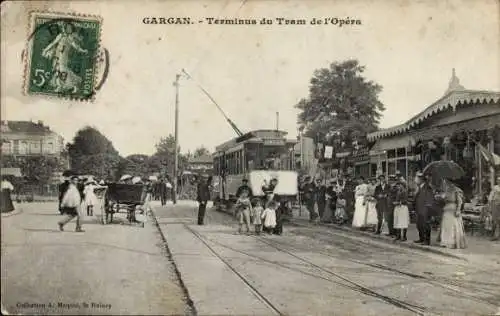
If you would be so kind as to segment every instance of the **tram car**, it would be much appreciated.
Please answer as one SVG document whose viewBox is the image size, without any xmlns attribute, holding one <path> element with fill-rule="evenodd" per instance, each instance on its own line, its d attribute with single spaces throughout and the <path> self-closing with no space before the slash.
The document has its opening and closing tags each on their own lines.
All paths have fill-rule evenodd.
<svg viewBox="0 0 500 316">
<path fill-rule="evenodd" d="M 297 141 L 286 139 L 287 132 L 275 130 L 255 130 L 237 138 L 235 138 L 216 147 L 216 152 L 213 156 L 214 162 L 213 193 L 213 200 L 216 207 L 230 209 L 236 200 L 236 192 L 242 184 L 243 179 L 247 179 L 254 197 L 264 197 L 262 187 L 267 184 L 273 179 L 277 179 L 277 184 L 274 190 L 275 195 L 279 197 L 281 201 L 286 200 L 292 202 L 297 199 L 298 189 L 298 175 L 294 168 L 294 155 L 293 148 Z"/>
</svg>

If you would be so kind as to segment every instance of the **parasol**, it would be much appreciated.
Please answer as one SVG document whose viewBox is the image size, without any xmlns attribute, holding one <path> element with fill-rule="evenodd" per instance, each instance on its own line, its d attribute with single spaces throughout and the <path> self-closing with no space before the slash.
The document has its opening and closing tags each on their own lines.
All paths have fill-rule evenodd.
<svg viewBox="0 0 500 316">
<path fill-rule="evenodd" d="M 123 175 L 120 179 L 120 181 L 124 181 L 132 178 L 132 176 L 127 174 L 125 175 Z"/>
<path fill-rule="evenodd" d="M 158 177 L 154 175 L 150 175 L 148 179 L 151 181 L 158 181 Z"/>
<path fill-rule="evenodd" d="M 465 173 L 462 167 L 461 167 L 456 163 L 452 161 L 440 160 L 442 161 L 437 161 L 429 163 L 424 169 L 423 172 L 426 175 L 430 175 L 432 178 L 437 180 L 440 179 L 457 180 L 465 176 Z"/>
<path fill-rule="evenodd" d="M 135 177 L 133 177 L 132 180 L 132 184 L 137 184 L 142 182 L 142 181 L 141 177 L 137 176 Z"/>
</svg>

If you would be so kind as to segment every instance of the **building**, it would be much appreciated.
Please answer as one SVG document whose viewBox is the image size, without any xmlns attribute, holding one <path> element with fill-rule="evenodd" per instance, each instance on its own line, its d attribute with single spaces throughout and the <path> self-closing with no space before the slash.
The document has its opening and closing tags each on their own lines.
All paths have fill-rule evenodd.
<svg viewBox="0 0 500 316">
<path fill-rule="evenodd" d="M 54 156 L 59 157 L 64 150 L 64 139 L 58 134 L 50 130 L 50 127 L 44 125 L 42 121 L 38 121 L 37 123 L 29 121 L 2 121 L 1 124 L 2 151 L 2 155 L 7 156 Z"/>
<path fill-rule="evenodd" d="M 213 170 L 213 158 L 209 155 L 204 155 L 202 156 L 189 158 L 188 163 L 187 169 L 192 172 L 199 173 L 207 173 L 211 174 Z"/>
<path fill-rule="evenodd" d="M 448 88 L 443 96 L 419 113 L 402 124 L 374 132 L 367 135 L 367 139 L 373 144 L 368 154 L 356 168 L 357 174 L 363 174 L 367 176 L 374 176 L 379 173 L 388 175 L 393 174 L 398 170 L 407 178 L 413 178 L 416 172 L 423 169 L 429 162 L 443 158 L 453 160 L 460 164 L 470 177 L 480 184 L 485 177 L 492 180 L 491 168 L 482 164 L 480 149 L 485 147 L 492 153 L 498 154 L 500 150 L 500 92 L 475 90 L 468 90 L 462 86 L 453 69 Z"/>
</svg>

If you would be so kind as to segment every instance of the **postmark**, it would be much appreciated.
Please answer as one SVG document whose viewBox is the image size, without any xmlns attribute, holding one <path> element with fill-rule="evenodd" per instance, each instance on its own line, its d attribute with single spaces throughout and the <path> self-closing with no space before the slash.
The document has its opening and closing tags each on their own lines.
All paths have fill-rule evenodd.
<svg viewBox="0 0 500 316">
<path fill-rule="evenodd" d="M 91 15 L 82 15 L 67 13 L 39 12 L 30 12 L 30 25 L 28 41 L 28 48 L 25 55 L 24 94 L 29 95 L 39 95 L 76 100 L 93 100 L 97 86 L 101 85 L 97 79 L 99 58 L 101 57 L 100 45 L 102 22 L 102 17 Z"/>
</svg>

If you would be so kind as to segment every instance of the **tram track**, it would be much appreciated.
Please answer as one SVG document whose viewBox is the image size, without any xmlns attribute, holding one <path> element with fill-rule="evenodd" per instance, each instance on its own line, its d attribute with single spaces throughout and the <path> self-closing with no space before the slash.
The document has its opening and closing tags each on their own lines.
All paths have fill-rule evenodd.
<svg viewBox="0 0 500 316">
<path fill-rule="evenodd" d="M 202 235 L 194 230 L 186 224 L 183 225 L 208 247 L 207 248 L 218 258 L 241 279 L 248 286 L 276 312 L 280 315 L 284 315 L 275 305 L 254 287 L 248 279 L 240 273 L 225 259 L 218 253 L 213 248 L 208 242 L 255 259 L 289 270 L 293 271 L 329 282 L 368 296 L 373 297 L 393 306 L 406 310 L 418 315 L 429 315 L 427 308 L 397 299 L 377 292 L 368 288 L 363 285 L 342 276 L 334 272 L 317 265 L 310 261 L 273 245 L 270 246 L 281 252 L 285 253 L 312 267 L 341 280 L 335 280 L 316 274 L 311 273 L 298 268 L 291 267 L 276 261 L 271 260 L 228 246 L 217 241 Z M 262 241 L 262 239 L 255 236 L 252 237 Z"/>
<path fill-rule="evenodd" d="M 189 231 L 197 238 L 220 260 L 234 273 L 240 278 L 251 291 L 255 296 L 268 306 L 268 308 L 274 312 L 278 315 L 285 315 L 267 298 L 254 286 L 251 283 L 251 282 L 240 273 L 225 259 L 217 252 L 213 248 L 207 241 L 205 237 L 200 234 L 184 223 L 183 226 Z"/>
<path fill-rule="evenodd" d="M 479 302 L 488 304 L 496 307 L 498 305 L 495 301 L 477 297 L 472 293 L 457 289 L 457 287 L 466 288 L 463 285 L 444 278 L 439 278 L 435 280 L 430 277 L 423 275 L 398 269 L 381 264 L 365 262 L 358 260 L 335 256 L 329 253 L 322 251 L 315 251 L 315 253 L 323 255 L 336 260 L 340 260 L 354 263 L 359 265 L 368 266 L 383 271 L 387 271 L 415 279 L 424 281 L 432 285 L 440 287 L 454 292 L 465 298 L 473 299 Z M 299 248 L 295 245 L 292 245 L 288 243 L 275 241 L 272 242 L 256 237 L 262 242 L 276 249 L 288 252 L 287 250 L 283 250 L 280 246 L 285 246 L 293 249 L 297 251 L 308 251 L 308 249 Z M 493 296 L 496 294 L 476 288 L 471 289 L 476 292 L 481 292 L 484 294 Z M 437 280 L 444 282 L 442 283 L 438 282 Z"/>
</svg>

